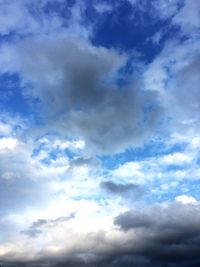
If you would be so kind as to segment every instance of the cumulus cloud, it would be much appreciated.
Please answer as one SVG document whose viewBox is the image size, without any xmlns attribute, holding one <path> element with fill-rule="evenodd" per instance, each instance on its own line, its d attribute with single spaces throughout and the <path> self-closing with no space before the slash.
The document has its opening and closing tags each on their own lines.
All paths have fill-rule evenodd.
<svg viewBox="0 0 200 267">
<path fill-rule="evenodd" d="M 82 145 L 82 141 L 70 141 L 58 136 L 55 137 L 47 135 L 36 140 L 33 136 L 24 137 L 23 132 L 29 127 L 24 122 L 12 117 L 12 123 L 10 117 L 1 115 L 4 120 L 2 124 L 4 127 L 2 134 L 4 134 L 0 139 L 0 164 L 1 168 L 0 173 L 0 185 L 2 189 L 0 192 L 0 204 L 2 216 L 8 214 L 33 207 L 46 205 L 51 198 L 51 195 L 57 190 L 64 190 L 62 182 L 64 182 L 71 177 L 76 177 L 77 173 L 81 174 L 81 166 L 89 169 L 96 168 L 99 163 L 97 160 L 88 158 L 81 157 Z M 73 155 L 74 158 L 69 159 L 66 154 L 66 150 Z M 69 194 L 70 185 L 68 185 L 67 189 Z"/>
<path fill-rule="evenodd" d="M 161 20 L 165 21 L 169 21 L 169 25 L 171 26 L 175 26 L 180 28 L 181 34 L 186 34 L 190 36 L 194 35 L 192 34 L 198 35 L 199 33 L 198 31 L 200 22 L 199 18 L 200 6 L 198 1 L 192 0 L 184 0 L 186 1 L 178 0 L 153 0 L 149 5 L 150 10 L 148 11 L 153 13 L 152 14 L 152 19 L 156 19 L 155 20 L 158 18 Z M 144 12 L 146 12 L 146 7 L 149 2 L 145 1 L 141 2 L 137 0 L 126 0 L 128 1 L 135 7 L 139 8 Z M 166 30 L 165 28 L 164 31 Z"/>
<path fill-rule="evenodd" d="M 166 43 L 161 53 L 148 67 L 148 69 L 145 74 L 145 86 L 153 89 L 158 90 L 160 99 L 161 99 L 165 113 L 165 118 L 169 126 L 164 129 L 170 133 L 175 133 L 185 135 L 189 134 L 196 135 L 199 131 L 199 119 L 198 115 L 199 111 L 199 107 L 198 81 L 199 77 L 198 73 L 199 57 L 199 42 L 198 38 L 194 37 L 184 41 L 179 41 L 171 40 Z"/>
<path fill-rule="evenodd" d="M 161 156 L 155 156 L 142 160 L 126 162 L 118 167 L 111 171 L 112 176 L 125 182 L 126 181 L 132 182 L 140 184 L 144 184 L 148 181 L 153 181 L 163 179 L 166 183 L 170 177 L 174 180 L 179 178 L 178 173 L 182 171 L 182 177 L 179 177 L 181 179 L 194 179 L 198 177 L 198 164 L 196 164 L 197 156 L 198 158 L 198 153 L 196 149 L 192 149 L 188 145 L 183 152 L 176 152 L 169 154 L 165 154 Z M 194 172 L 196 174 L 194 177 Z"/>
<path fill-rule="evenodd" d="M 13 138 L 9 137 L 11 138 L 7 137 L 9 138 L 1 138 L 0 141 L 0 152 L 7 149 L 10 150 L 12 150 L 16 147 L 17 143 L 17 139 Z"/>
<path fill-rule="evenodd" d="M 86 36 L 91 32 L 81 25 L 82 23 L 81 9 L 85 10 L 84 9 L 84 3 L 81 3 L 81 1 L 74 1 L 70 3 L 63 0 L 34 0 L 36 1 L 28 0 L 23 1 L 19 0 L 10 0 L 6 1 L 2 0 L 0 3 L 0 35 L 3 36 L 13 35 L 13 33 L 18 37 L 22 37 L 33 35 L 37 35 L 43 33 L 47 34 L 53 32 L 61 31 L 64 29 L 68 29 L 69 32 L 76 32 L 82 36 Z M 65 17 L 62 16 L 62 12 L 65 12 Z"/>
<path fill-rule="evenodd" d="M 169 25 L 173 27 L 175 26 L 177 30 L 177 34 L 173 38 L 166 41 L 161 52 L 148 67 L 146 74 L 148 80 L 147 87 L 160 91 L 159 97 L 160 95 L 166 114 L 170 121 L 169 126 L 173 127 L 173 129 L 170 127 L 169 131 L 183 132 L 193 132 L 194 135 L 199 128 L 199 119 L 197 114 L 199 113 L 199 104 L 198 84 L 199 76 L 198 72 L 199 66 L 199 17 L 200 7 L 197 1 L 173 1 L 165 1 L 164 5 L 175 6 L 175 11 L 170 21 Z M 155 0 L 154 2 L 161 11 L 160 14 L 161 18 L 164 16 L 162 11 L 168 12 L 169 8 L 165 8 L 162 4 L 157 5 Z M 186 39 L 182 38 L 187 35 Z"/>
<path fill-rule="evenodd" d="M 128 241 L 134 248 L 134 238 L 139 237 L 137 248 L 143 256 L 148 256 L 151 260 L 160 264 L 160 266 L 197 266 L 200 260 L 198 255 L 199 251 L 199 238 L 200 234 L 199 221 L 199 203 L 193 202 L 183 202 L 176 201 L 170 203 L 162 204 L 158 204 L 148 209 L 139 212 L 134 210 L 123 213 L 116 217 L 114 223 L 124 231 L 130 231 L 130 235 L 132 235 L 133 241 Z"/>
<path fill-rule="evenodd" d="M 40 100 L 43 111 L 43 115 L 48 123 L 56 130 L 60 131 L 66 134 L 70 137 L 83 138 L 89 148 L 97 153 L 106 153 L 122 151 L 129 146 L 136 146 L 142 143 L 151 133 L 155 127 L 160 114 L 161 110 L 157 101 L 157 96 L 155 92 L 142 90 L 140 83 L 136 77 L 128 86 L 120 87 L 117 84 L 118 71 L 126 61 L 125 55 L 120 54 L 113 50 L 109 50 L 102 47 L 95 47 L 81 39 L 66 37 L 62 34 L 57 36 L 36 38 L 29 39 L 18 43 L 12 53 L 14 53 L 10 60 L 10 71 L 18 72 L 21 76 L 25 89 L 24 94 Z M 35 56 L 35 61 L 32 60 L 32 52 Z"/>
<path fill-rule="evenodd" d="M 7 1 L 0 1 L 0 15 L 1 19 L 0 20 L 1 24 L 0 29 L 0 34 L 3 36 L 9 35 L 10 33 L 14 32 L 18 35 L 22 35 L 35 34 L 39 33 L 41 30 L 48 31 L 50 25 L 55 28 L 61 27 L 61 21 L 57 15 L 55 14 L 50 17 L 46 16 L 42 10 L 47 6 L 50 1 L 43 1 L 37 0 L 33 2 L 29 0 L 22 1 L 18 0 L 11 1 L 9 0 Z M 40 16 L 40 20 L 37 19 L 37 16 Z M 35 10 L 35 12 L 31 11 Z"/>
</svg>

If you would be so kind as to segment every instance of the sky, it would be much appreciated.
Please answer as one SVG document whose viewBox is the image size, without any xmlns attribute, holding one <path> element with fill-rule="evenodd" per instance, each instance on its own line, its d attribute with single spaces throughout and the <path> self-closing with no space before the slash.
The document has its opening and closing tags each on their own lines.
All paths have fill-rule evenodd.
<svg viewBox="0 0 200 267">
<path fill-rule="evenodd" d="M 200 262 L 200 98 L 200 1 L 196 0 L 35 0 L 0 0 L 0 266 L 5 267 L 189 267 L 200 267 Z"/>
</svg>

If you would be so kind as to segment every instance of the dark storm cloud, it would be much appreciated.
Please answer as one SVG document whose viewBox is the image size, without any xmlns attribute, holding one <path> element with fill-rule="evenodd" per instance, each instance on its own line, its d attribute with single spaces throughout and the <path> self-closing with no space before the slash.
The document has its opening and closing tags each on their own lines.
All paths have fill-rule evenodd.
<svg viewBox="0 0 200 267">
<path fill-rule="evenodd" d="M 119 215 L 114 221 L 115 225 L 119 226 L 122 231 L 130 231 L 130 234 L 136 235 L 139 238 L 136 250 L 140 251 L 140 254 L 147 257 L 153 261 L 158 263 L 162 266 L 198 266 L 200 259 L 199 255 L 200 251 L 200 227 L 199 223 L 200 219 L 200 205 L 183 204 L 174 202 L 166 206 L 158 204 L 148 210 L 140 211 L 142 212 L 134 211 L 129 211 Z"/>
<path fill-rule="evenodd" d="M 91 151 L 98 153 L 110 153 L 124 150 L 128 147 L 138 146 L 148 138 L 155 127 L 161 112 L 157 99 L 157 93 L 150 91 L 143 91 L 138 77 L 126 77 L 128 85 L 124 86 L 119 86 L 117 80 L 120 76 L 119 69 L 126 65 L 126 56 L 123 55 L 111 49 L 110 50 L 100 47 L 95 47 L 83 40 L 59 35 L 52 37 L 31 38 L 20 42 L 16 46 L 10 71 L 15 71 L 20 73 L 24 89 L 24 94 L 40 100 L 42 107 L 42 113 L 46 121 L 49 128 L 62 132 L 70 137 L 77 138 L 83 138 Z M 32 54 L 34 54 L 34 60 L 32 60 Z"/>
<path fill-rule="evenodd" d="M 105 181 L 107 182 L 102 182 L 100 185 L 102 189 L 103 189 L 109 193 L 116 195 L 118 195 L 126 198 L 130 197 L 136 199 L 140 198 L 144 193 L 144 189 L 139 186 L 135 184 L 130 183 L 124 184 L 120 183 L 116 183 L 112 181 Z"/>
<path fill-rule="evenodd" d="M 123 230 L 128 230 L 134 228 L 144 227 L 147 228 L 153 225 L 153 222 L 151 217 L 147 216 L 144 214 L 137 212 L 135 212 L 135 213 L 130 211 L 118 216 L 115 220 L 115 224 L 120 226 Z"/>
<path fill-rule="evenodd" d="M 43 227 L 45 227 L 50 228 L 55 227 L 60 224 L 68 221 L 74 218 L 75 218 L 75 213 L 72 213 L 67 216 L 58 217 L 58 218 L 50 220 L 42 219 L 40 219 L 32 223 L 28 230 L 22 231 L 21 232 L 21 233 L 29 236 L 30 237 L 34 238 L 36 237 L 43 232 Z"/>
<path fill-rule="evenodd" d="M 77 267 L 81 266 L 90 267 L 143 267 L 196 267 L 200 265 L 200 208 L 199 204 L 183 204 L 176 201 L 174 202 L 154 205 L 153 207 L 139 211 L 132 210 L 121 214 L 116 217 L 114 221 L 115 226 L 120 228 L 121 234 L 121 238 L 112 240 L 103 232 L 86 234 L 84 240 L 84 244 L 78 244 L 70 253 L 64 250 L 57 255 L 53 255 L 46 251 L 41 251 L 40 258 L 37 262 L 27 262 L 25 266 L 62 266 Z M 39 226 L 47 223 L 42 220 L 35 223 Z M 19 266 L 19 263 L 14 263 L 7 266 Z"/>
</svg>

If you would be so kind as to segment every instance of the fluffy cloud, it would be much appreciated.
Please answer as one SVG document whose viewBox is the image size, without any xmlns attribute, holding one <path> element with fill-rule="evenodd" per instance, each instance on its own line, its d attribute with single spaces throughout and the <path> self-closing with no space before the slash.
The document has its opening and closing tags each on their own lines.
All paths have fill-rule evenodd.
<svg viewBox="0 0 200 267">
<path fill-rule="evenodd" d="M 164 130 L 171 134 L 177 133 L 181 135 L 193 134 L 193 136 L 199 132 L 199 103 L 198 83 L 199 77 L 197 71 L 199 63 L 199 40 L 194 37 L 183 42 L 174 40 L 172 41 L 166 42 L 164 49 L 160 54 L 148 67 L 148 69 L 145 74 L 146 87 L 148 87 L 158 91 L 165 111 L 165 116 L 168 126 L 169 127 Z"/>
<path fill-rule="evenodd" d="M 14 55 L 10 59 L 10 70 L 7 71 L 19 72 L 22 78 L 23 86 L 26 88 L 24 94 L 40 100 L 43 111 L 43 115 L 53 128 L 66 134 L 70 137 L 81 138 L 85 141 L 89 148 L 97 153 L 107 153 L 121 151 L 125 149 L 129 146 L 136 146 L 143 142 L 151 133 L 155 126 L 160 114 L 160 109 L 155 91 L 142 91 L 140 83 L 135 77 L 128 86 L 120 87 L 117 85 L 118 71 L 126 62 L 126 58 L 115 51 L 93 46 L 81 39 L 66 37 L 63 35 L 56 35 L 58 36 L 34 38 L 20 42 L 16 45 L 15 49 L 10 51 Z M 32 60 L 32 53 L 34 53 L 35 61 Z"/>
<path fill-rule="evenodd" d="M 197 266 L 200 260 L 198 255 L 199 251 L 199 238 L 200 234 L 199 223 L 199 203 L 195 202 L 176 202 L 162 204 L 158 204 L 155 206 L 140 212 L 136 211 L 129 211 L 122 214 L 115 218 L 115 224 L 119 226 L 124 231 L 130 231 L 130 235 L 132 235 L 133 241 L 128 241 L 134 252 L 134 243 L 137 242 L 136 250 L 144 256 L 152 259 L 152 266 L 154 261 L 160 264 L 160 266 L 184 266 Z"/>
<path fill-rule="evenodd" d="M 87 36 L 90 31 L 86 30 L 85 27 L 82 27 L 81 9 L 84 9 L 84 4 L 79 1 L 75 1 L 70 3 L 63 0 L 35 0 L 37 1 L 27 0 L 22 1 L 20 0 L 10 0 L 6 1 L 2 0 L 0 3 L 0 26 L 0 36 L 6 36 L 14 34 L 19 37 L 25 36 L 36 35 L 43 33 L 48 34 L 49 32 L 53 32 L 62 31 L 63 28 L 67 29 L 71 32 L 76 32 L 82 36 Z M 61 16 L 62 12 L 65 12 L 66 17 Z M 67 25 L 70 24 L 70 27 Z"/>
</svg>

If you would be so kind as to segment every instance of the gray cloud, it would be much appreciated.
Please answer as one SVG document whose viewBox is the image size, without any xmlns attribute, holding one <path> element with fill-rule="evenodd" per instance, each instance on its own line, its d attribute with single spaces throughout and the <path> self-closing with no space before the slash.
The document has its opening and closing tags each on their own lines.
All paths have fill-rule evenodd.
<svg viewBox="0 0 200 267">
<path fill-rule="evenodd" d="M 194 124 L 193 127 L 197 126 L 198 128 L 199 126 L 199 115 L 198 117 L 200 110 L 200 93 L 199 89 L 200 79 L 199 71 L 200 67 L 200 55 L 196 54 L 183 68 L 176 73 L 172 90 L 172 98 L 174 97 L 175 104 L 176 109 L 176 115 L 178 111 L 179 118 L 181 118 L 181 121 L 185 121 L 185 123 Z M 181 88 L 181 90 L 176 90 L 176 88 Z"/>
<path fill-rule="evenodd" d="M 128 230 L 134 228 L 140 228 L 144 227 L 147 228 L 152 226 L 153 224 L 152 218 L 144 214 L 137 212 L 133 212 L 129 211 L 123 214 L 124 215 L 119 215 L 115 220 L 115 224 L 120 226 L 123 230 Z"/>
<path fill-rule="evenodd" d="M 79 244 L 69 254 L 64 250 L 58 254 L 53 256 L 47 251 L 41 251 L 41 256 L 40 260 L 31 262 L 26 262 L 26 266 L 65 266 L 108 267 L 123 267 L 127 266 L 146 267 L 197 267 L 200 263 L 200 228 L 199 224 L 200 218 L 200 207 L 198 203 L 190 204 L 184 204 L 177 201 L 169 203 L 158 204 L 140 211 L 136 211 L 132 210 L 118 215 L 113 223 L 121 229 L 121 235 L 120 239 L 112 240 L 106 236 L 104 232 L 85 234 L 84 240 L 84 244 Z M 7 259 L 4 266 L 18 266 L 20 262 L 8 263 Z M 46 221 L 41 220 L 34 223 L 40 227 L 46 224 Z"/>
<path fill-rule="evenodd" d="M 140 146 L 150 135 L 154 129 L 160 115 L 161 110 L 157 101 L 157 94 L 152 91 L 143 91 L 138 78 L 127 78 L 128 86 L 120 87 L 117 83 L 118 71 L 126 63 L 126 57 L 113 50 L 109 50 L 101 47 L 94 47 L 84 40 L 60 35 L 59 36 L 34 38 L 20 42 L 16 45 L 13 58 L 11 60 L 10 71 L 18 72 L 21 76 L 25 95 L 37 98 L 41 101 L 42 112 L 47 124 L 47 128 L 56 130 L 68 135 L 70 137 L 83 138 L 91 151 L 98 153 L 110 153 L 122 151 L 128 147 Z M 34 53 L 34 62 L 31 55 Z"/>
<path fill-rule="evenodd" d="M 15 211 L 19 211 L 27 208 L 31 206 L 34 207 L 38 205 L 45 205 L 49 199 L 50 195 L 49 190 L 48 181 L 43 179 L 46 177 L 40 173 L 39 175 L 38 171 L 39 165 L 33 163 L 31 157 L 31 148 L 28 144 L 22 143 L 18 140 L 15 148 L 11 150 L 7 149 L 1 151 L 0 156 L 0 164 L 1 168 L 0 173 L 0 213 L 1 215 L 9 213 Z M 40 174 L 41 174 L 40 180 L 38 178 Z"/>
<path fill-rule="evenodd" d="M 100 185 L 102 189 L 103 189 L 109 193 L 116 195 L 122 196 L 122 197 L 126 198 L 139 199 L 142 195 L 143 197 L 144 192 L 143 188 L 135 184 L 130 183 L 124 184 L 120 183 L 116 183 L 112 181 L 105 181 L 107 182 L 102 182 Z"/>
<path fill-rule="evenodd" d="M 50 220 L 44 219 L 40 219 L 32 223 L 28 230 L 21 231 L 21 233 L 27 235 L 32 238 L 34 238 L 43 233 L 43 228 L 50 228 L 55 227 L 60 224 L 68 221 L 74 218 L 75 218 L 75 213 L 72 213 L 67 216 L 57 217 L 59 218 L 53 219 L 48 219 Z"/>
<path fill-rule="evenodd" d="M 116 217 L 114 223 L 120 227 L 124 231 L 132 231 L 129 233 L 135 235 L 139 238 L 136 250 L 139 249 L 142 255 L 147 256 L 152 259 L 152 260 L 161 264 L 160 266 L 193 266 L 197 266 L 200 261 L 199 255 L 200 235 L 200 229 L 199 225 L 200 215 L 200 209 L 199 205 L 193 205 L 189 204 L 185 205 L 175 202 L 166 206 L 158 204 L 148 209 L 141 212 L 135 211 L 128 211 Z"/>
<path fill-rule="evenodd" d="M 33 206 L 37 205 L 42 202 L 43 204 L 46 203 L 46 202 L 49 197 L 49 193 L 44 189 L 46 188 L 45 183 L 41 184 L 33 180 L 29 173 L 26 173 L 21 170 L 22 171 L 15 170 L 18 171 L 18 173 L 14 173 L 12 178 L 10 179 L 6 179 L 0 175 L 0 202 L 1 214 L 5 213 L 5 214 L 15 210 L 20 210 L 29 206 Z M 11 172 L 15 171 L 14 167 Z"/>
<path fill-rule="evenodd" d="M 72 167 L 76 167 L 83 166 L 85 165 L 90 167 L 91 168 L 99 169 L 97 168 L 100 167 L 100 160 L 96 159 L 98 158 L 82 157 L 78 157 L 76 158 L 70 162 L 70 166 Z"/>
</svg>

